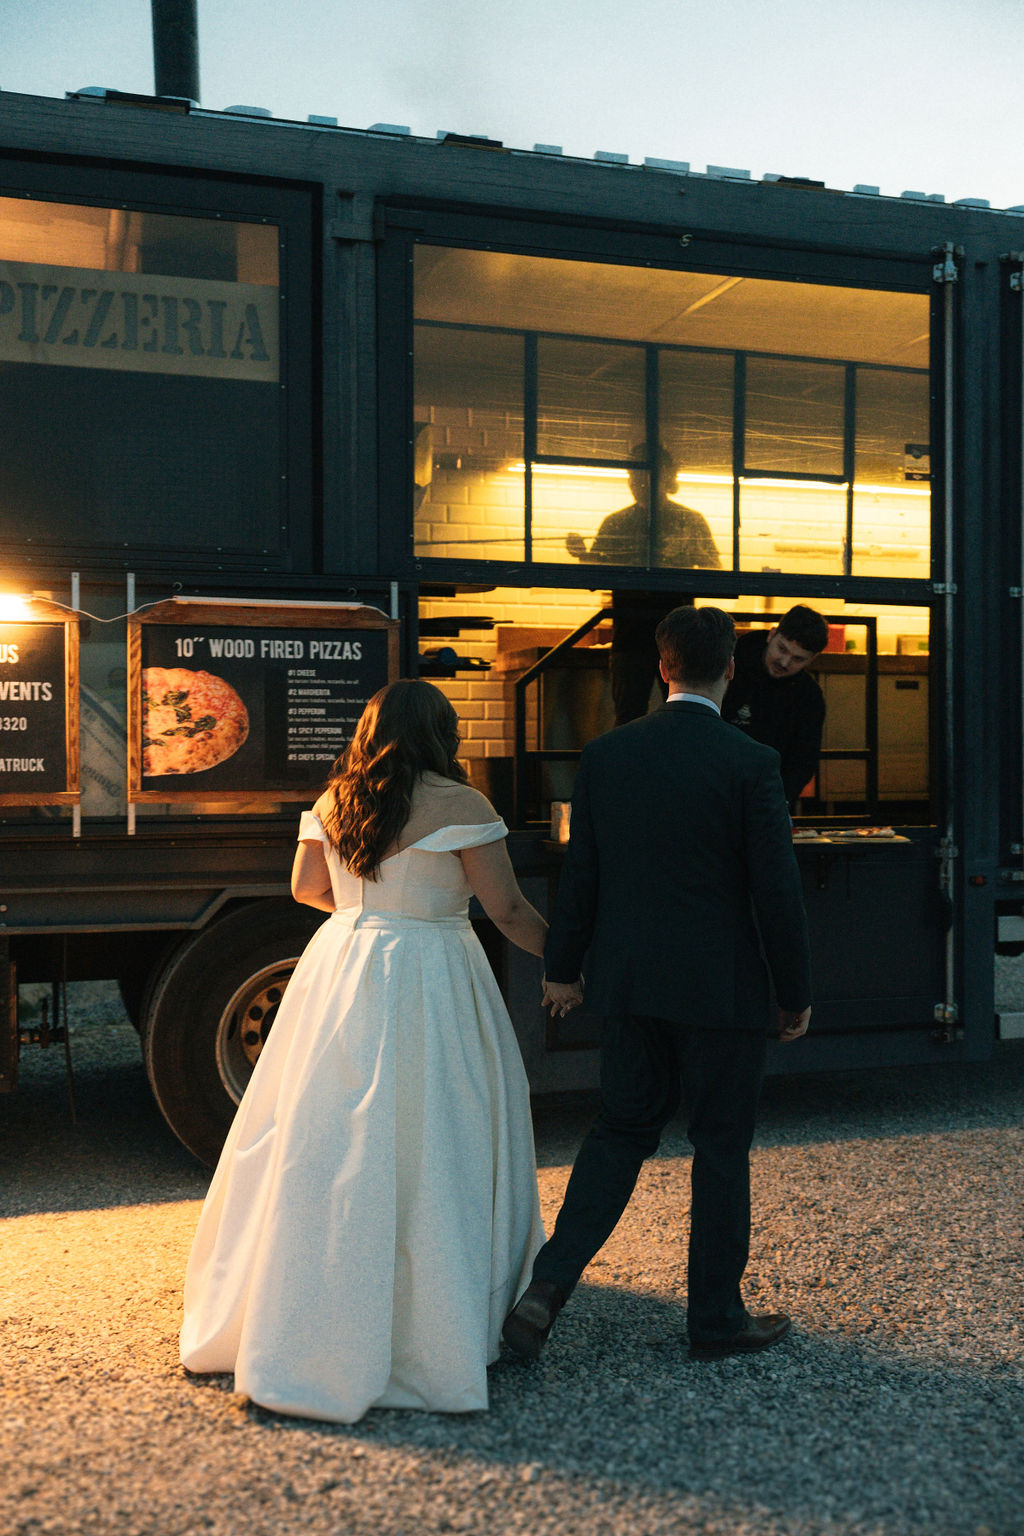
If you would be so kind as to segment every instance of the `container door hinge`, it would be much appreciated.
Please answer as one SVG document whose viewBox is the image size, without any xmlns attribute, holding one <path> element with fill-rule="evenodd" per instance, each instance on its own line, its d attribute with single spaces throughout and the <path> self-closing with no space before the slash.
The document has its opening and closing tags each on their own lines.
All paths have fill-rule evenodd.
<svg viewBox="0 0 1024 1536">
<path fill-rule="evenodd" d="M 1024 868 L 1015 868 L 1010 867 L 1000 869 L 998 878 L 1005 883 L 1024 883 Z M 1021 857 L 1024 853 L 1024 843 L 1016 842 L 1010 844 L 1009 851 L 1012 857 Z"/>
<path fill-rule="evenodd" d="M 958 1005 L 953 1001 L 934 1004 L 933 1019 L 936 1027 L 931 1037 L 936 1044 L 947 1045 L 963 1039 L 963 1030 L 959 1026 L 959 1016 Z"/>
<path fill-rule="evenodd" d="M 957 584 L 953 582 L 945 583 L 937 582 L 931 584 L 934 595 L 956 595 L 958 590 Z"/>
<path fill-rule="evenodd" d="M 958 282 L 958 271 L 955 257 L 963 255 L 963 247 L 956 246 L 953 242 L 947 241 L 942 246 L 934 248 L 933 254 L 942 258 L 933 265 L 933 280 L 943 285 Z"/>
<path fill-rule="evenodd" d="M 939 883 L 940 890 L 945 897 L 952 899 L 954 887 L 954 863 L 959 856 L 959 851 L 951 837 L 944 837 L 936 851 L 936 857 L 940 860 Z"/>
<path fill-rule="evenodd" d="M 1024 291 L 1024 252 L 1015 249 L 1004 254 L 1000 259 L 1005 265 L 1014 269 L 1009 272 L 1009 286 L 1011 291 L 1018 292 Z"/>
</svg>

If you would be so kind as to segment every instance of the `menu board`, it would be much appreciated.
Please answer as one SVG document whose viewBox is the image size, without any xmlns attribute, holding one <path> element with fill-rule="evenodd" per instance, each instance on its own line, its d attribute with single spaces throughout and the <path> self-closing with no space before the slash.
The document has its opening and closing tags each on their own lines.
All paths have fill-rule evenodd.
<svg viewBox="0 0 1024 1536">
<path fill-rule="evenodd" d="M 158 605 L 129 627 L 129 800 L 134 801 L 306 800 L 314 797 L 352 735 L 367 700 L 397 674 L 398 624 L 377 610 L 360 605 L 287 604 L 176 599 Z"/>
<path fill-rule="evenodd" d="M 26 620 L 0 621 L 0 806 L 73 804 L 79 800 L 78 708 L 77 664 L 78 654 L 78 624 L 55 606 L 35 599 L 25 602 Z M 61 617 L 44 618 L 53 611 Z"/>
</svg>

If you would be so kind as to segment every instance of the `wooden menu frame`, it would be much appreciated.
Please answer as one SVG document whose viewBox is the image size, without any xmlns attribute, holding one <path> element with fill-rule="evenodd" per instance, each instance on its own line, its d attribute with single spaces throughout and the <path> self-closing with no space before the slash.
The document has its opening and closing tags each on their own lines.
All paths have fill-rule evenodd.
<svg viewBox="0 0 1024 1536">
<path fill-rule="evenodd" d="M 359 604 L 267 600 L 176 597 L 157 604 L 128 623 L 128 803 L 211 803 L 308 801 L 327 775 L 323 765 L 299 787 L 254 783 L 235 788 L 224 781 L 230 774 L 225 762 L 198 774 L 196 783 L 190 774 L 179 776 L 161 775 L 162 787 L 146 787 L 143 771 L 143 674 L 148 664 L 147 650 L 154 644 L 157 627 L 183 633 L 174 643 L 184 669 L 205 669 L 218 637 L 224 650 L 224 631 L 290 630 L 289 644 L 307 646 L 314 632 L 330 631 L 353 639 L 360 634 L 383 634 L 384 675 L 363 676 L 367 698 L 399 674 L 399 622 L 375 608 Z M 257 657 L 252 657 L 251 677 L 258 683 L 261 675 Z M 267 753 L 267 741 L 256 739 L 249 748 L 250 761 L 255 747 Z M 229 641 L 234 652 L 244 643 L 236 637 Z M 217 773 L 217 785 L 209 783 L 208 773 Z M 269 645 L 271 641 L 254 639 L 253 644 Z"/>
<path fill-rule="evenodd" d="M 76 806 L 81 800 L 80 760 L 79 649 L 80 636 L 78 615 L 61 605 L 45 598 L 24 598 L 24 614 L 0 620 L 0 644 L 10 630 L 27 625 L 61 626 L 63 633 L 63 664 L 59 675 L 47 680 L 59 686 L 63 696 L 63 744 L 65 760 L 64 788 L 8 791 L 0 788 L 0 807 L 22 807 L 64 805 Z M 14 746 L 5 733 L 0 734 L 0 756 L 6 757 L 8 748 Z M 17 710 L 17 704 L 0 701 L 0 716 Z"/>
</svg>

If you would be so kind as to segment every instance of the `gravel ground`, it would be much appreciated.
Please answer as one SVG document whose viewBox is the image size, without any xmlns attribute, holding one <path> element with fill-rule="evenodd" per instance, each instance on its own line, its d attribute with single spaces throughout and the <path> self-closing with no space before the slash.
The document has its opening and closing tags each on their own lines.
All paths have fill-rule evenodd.
<svg viewBox="0 0 1024 1536">
<path fill-rule="evenodd" d="M 552 1533 L 570 1536 L 1020 1536 L 1024 1529 L 1024 1440 L 1021 1163 L 1024 1150 L 1024 1041 L 1004 1044 L 992 1064 L 769 1081 L 754 1164 L 755 1232 L 747 1295 L 754 1308 L 792 1311 L 792 1337 L 763 1356 L 693 1366 L 683 1347 L 686 1143 L 677 1125 L 646 1169 L 628 1215 L 574 1297 L 536 1368 L 503 1361 L 492 1372 L 491 1412 L 460 1417 L 377 1410 L 353 1428 L 287 1419 L 247 1406 L 227 1377 L 186 1378 L 177 1361 L 181 1274 L 208 1176 L 173 1139 L 151 1103 L 135 1039 L 108 992 L 89 990 L 73 1035 L 79 1124 L 69 1124 L 61 1050 L 25 1052 L 20 1094 L 0 1102 L 3 1154 L 0 1312 L 3 1322 L 0 1529 L 14 1536 L 195 1536 L 426 1535 L 433 1532 Z M 573 1099 L 536 1107 L 542 1203 L 550 1222 L 591 1107 Z"/>
</svg>

